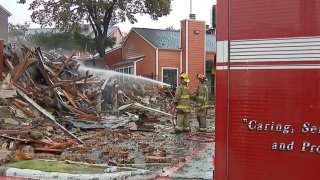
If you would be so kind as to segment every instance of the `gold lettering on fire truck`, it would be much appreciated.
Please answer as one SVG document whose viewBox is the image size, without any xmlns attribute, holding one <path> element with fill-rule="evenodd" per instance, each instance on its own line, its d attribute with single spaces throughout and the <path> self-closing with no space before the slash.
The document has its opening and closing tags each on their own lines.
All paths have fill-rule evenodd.
<svg viewBox="0 0 320 180">
<path fill-rule="evenodd" d="M 243 124 L 246 129 L 253 133 L 276 133 L 279 135 L 271 136 L 279 139 L 283 139 L 283 142 L 277 142 L 273 141 L 271 145 L 271 150 L 275 151 L 279 151 L 286 152 L 292 151 L 304 153 L 316 153 L 320 154 L 320 146 L 311 141 L 303 140 L 300 144 L 287 138 L 290 137 L 295 137 L 289 134 L 294 134 L 294 130 L 292 125 L 287 123 L 279 123 L 275 121 L 264 122 L 253 119 L 249 121 L 247 118 L 243 118 L 242 121 Z M 301 127 L 301 131 L 300 132 L 302 136 L 320 134 L 320 125 L 315 125 L 308 122 L 304 122 Z M 280 137 L 283 136 L 283 138 Z"/>
<path fill-rule="evenodd" d="M 301 152 L 308 152 L 312 153 L 317 152 L 315 153 L 320 153 L 320 145 L 316 145 L 312 144 L 311 143 L 307 141 L 303 141 L 302 143 Z"/>
<path fill-rule="evenodd" d="M 251 120 L 243 119 L 243 123 L 247 125 L 247 128 L 251 131 L 257 131 L 274 132 L 278 132 L 284 134 L 293 133 L 294 131 L 292 127 L 291 129 L 291 125 L 287 124 L 284 125 L 279 123 L 276 123 L 273 121 L 269 123 L 263 123 L 259 122 L 256 120 Z"/>
<path fill-rule="evenodd" d="M 312 126 L 309 122 L 305 122 L 302 127 L 301 132 L 304 133 L 316 134 L 320 134 L 320 127 L 314 126 Z"/>
</svg>

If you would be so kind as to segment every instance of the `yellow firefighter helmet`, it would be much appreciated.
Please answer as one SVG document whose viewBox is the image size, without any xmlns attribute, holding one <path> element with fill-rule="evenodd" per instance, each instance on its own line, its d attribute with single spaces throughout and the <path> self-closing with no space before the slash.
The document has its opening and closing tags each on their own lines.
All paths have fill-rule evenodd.
<svg viewBox="0 0 320 180">
<path fill-rule="evenodd" d="M 181 73 L 180 76 L 181 79 L 185 82 L 189 83 L 190 81 L 190 80 L 187 73 Z"/>
</svg>

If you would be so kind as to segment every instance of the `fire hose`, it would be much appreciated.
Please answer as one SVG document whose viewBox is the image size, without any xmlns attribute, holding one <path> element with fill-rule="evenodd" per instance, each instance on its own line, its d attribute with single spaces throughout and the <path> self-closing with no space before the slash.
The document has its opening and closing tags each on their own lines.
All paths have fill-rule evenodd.
<svg viewBox="0 0 320 180">
<path fill-rule="evenodd" d="M 195 141 L 205 143 L 215 142 L 214 141 L 215 138 L 213 133 L 199 132 L 191 132 L 187 134 L 187 139 L 191 141 Z M 198 138 L 193 138 L 196 137 Z M 200 139 L 201 138 L 203 139 Z"/>
</svg>

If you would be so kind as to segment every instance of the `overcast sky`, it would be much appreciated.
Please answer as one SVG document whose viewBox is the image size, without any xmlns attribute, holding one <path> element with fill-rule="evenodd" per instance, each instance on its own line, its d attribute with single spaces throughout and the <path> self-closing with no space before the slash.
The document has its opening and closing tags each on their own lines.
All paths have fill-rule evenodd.
<svg viewBox="0 0 320 180">
<path fill-rule="evenodd" d="M 172 5 L 172 10 L 169 16 L 163 17 L 156 21 L 151 20 L 149 16 L 138 16 L 138 23 L 133 24 L 126 22 L 118 24 L 122 31 L 127 32 L 129 31 L 131 27 L 139 27 L 148 28 L 163 29 L 167 27 L 172 26 L 177 29 L 181 28 L 180 27 L 180 20 L 188 18 L 190 11 L 190 0 L 173 0 Z M 32 12 L 28 11 L 29 3 L 22 5 L 15 2 L 18 0 L 0 0 L 0 4 L 5 8 L 13 14 L 9 19 L 9 23 L 10 22 L 14 24 L 20 23 L 21 24 L 27 21 L 31 22 L 30 15 Z M 200 20 L 205 20 L 208 25 L 210 24 L 210 11 L 213 4 L 216 4 L 216 0 L 193 0 L 192 7 L 193 5 L 192 12 L 196 14 L 196 18 Z M 36 24 L 32 24 L 31 27 L 40 27 Z M 27 0 L 27 2 L 31 2 L 33 0 Z"/>
</svg>

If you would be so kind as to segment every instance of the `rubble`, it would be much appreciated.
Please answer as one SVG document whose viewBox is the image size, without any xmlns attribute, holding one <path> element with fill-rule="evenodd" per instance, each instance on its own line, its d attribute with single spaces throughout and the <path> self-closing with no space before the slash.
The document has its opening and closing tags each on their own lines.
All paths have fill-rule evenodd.
<svg viewBox="0 0 320 180">
<path fill-rule="evenodd" d="M 10 160 L 12 156 L 12 154 L 13 152 L 9 150 L 5 149 L 1 149 L 0 152 L 0 165 L 2 165 L 7 162 L 10 161 Z"/>
<path fill-rule="evenodd" d="M 172 118 L 172 114 L 167 113 L 159 110 L 148 107 L 136 102 L 134 103 L 128 104 L 120 107 L 119 106 L 118 111 L 122 111 L 127 109 L 128 108 L 135 108 L 141 110 L 149 111 L 150 112 L 157 113 L 162 115 L 167 116 L 170 118 Z"/>
<path fill-rule="evenodd" d="M 78 161 L 90 163 L 103 163 L 115 166 L 146 163 L 155 164 L 173 163 L 185 151 L 175 151 L 170 146 L 176 146 L 187 147 L 181 142 L 171 142 L 172 135 L 163 135 L 172 129 L 171 124 L 172 117 L 171 108 L 172 89 L 162 87 L 157 84 L 146 84 L 142 82 L 127 80 L 119 80 L 116 75 L 106 78 L 86 70 L 78 70 L 85 67 L 81 62 L 73 60 L 74 50 L 68 58 L 62 55 L 57 56 L 44 52 L 39 48 L 33 50 L 23 47 L 18 55 L 11 50 L 9 46 L 4 45 L 3 56 L 0 51 L 0 95 L 0 147 L 2 147 L 0 159 L 0 164 L 12 160 L 27 160 L 31 159 L 64 160 Z M 108 168 L 105 173 L 117 172 L 117 168 Z"/>
</svg>

